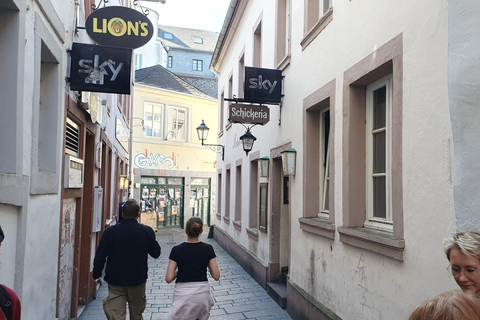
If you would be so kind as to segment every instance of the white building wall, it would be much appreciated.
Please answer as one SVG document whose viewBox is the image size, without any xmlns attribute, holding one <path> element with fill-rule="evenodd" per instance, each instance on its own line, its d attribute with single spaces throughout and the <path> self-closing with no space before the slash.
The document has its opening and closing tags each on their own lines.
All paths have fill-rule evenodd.
<svg viewBox="0 0 480 320">
<path fill-rule="evenodd" d="M 270 106 L 270 122 L 262 127 L 253 127 L 252 134 L 257 137 L 252 153 L 260 149 L 260 156 L 268 156 L 271 149 L 290 141 L 297 152 L 297 174 L 290 179 L 291 197 L 291 235 L 290 280 L 343 319 L 405 319 L 418 303 L 456 285 L 446 270 L 448 263 L 443 252 L 443 239 L 455 230 L 452 182 L 452 133 L 449 115 L 447 72 L 449 36 L 448 31 L 448 4 L 432 0 L 420 3 L 416 1 L 404 1 L 401 5 L 380 1 L 370 3 L 333 1 L 333 19 L 303 51 L 300 43 L 303 39 L 304 1 L 292 1 L 292 40 L 290 65 L 285 69 L 284 102 L 282 106 Z M 302 231 L 297 220 L 303 216 L 303 137 L 303 100 L 308 96 L 332 80 L 336 79 L 335 102 L 335 144 L 331 150 L 335 153 L 335 198 L 335 227 L 342 226 L 346 208 L 343 207 L 343 133 L 344 72 L 399 34 L 403 36 L 403 132 L 402 136 L 403 186 L 403 213 L 405 246 L 403 262 L 340 242 L 337 231 L 333 240 Z M 253 31 L 258 19 L 262 20 L 262 68 L 274 68 L 275 9 L 276 1 L 249 1 L 230 46 L 223 48 L 219 71 L 219 97 L 223 89 L 226 97 L 232 97 L 227 91 L 229 78 L 233 74 L 233 93 L 237 94 L 238 58 L 245 51 L 245 66 L 252 66 Z M 227 146 L 221 175 L 225 176 L 225 165 L 231 164 L 231 194 L 230 221 L 234 216 L 234 162 L 241 158 L 245 169 L 246 158 L 238 138 L 246 131 L 242 126 L 233 124 L 219 139 L 219 143 Z M 269 235 L 259 232 L 258 243 L 253 247 L 244 229 L 240 232 L 232 225 L 216 219 L 217 226 L 226 231 L 242 246 L 248 248 L 265 264 L 269 258 Z M 244 203 L 248 203 L 249 173 L 242 171 Z M 248 207 L 243 205 L 242 226 L 248 226 Z M 281 122 L 278 126 L 280 109 Z"/>
</svg>

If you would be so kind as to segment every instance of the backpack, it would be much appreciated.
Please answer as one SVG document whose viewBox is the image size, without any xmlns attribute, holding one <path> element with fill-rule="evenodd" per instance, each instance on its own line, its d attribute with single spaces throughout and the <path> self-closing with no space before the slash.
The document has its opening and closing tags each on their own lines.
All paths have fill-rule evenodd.
<svg viewBox="0 0 480 320">
<path fill-rule="evenodd" d="M 8 320 L 10 320 L 12 316 L 12 310 L 10 297 L 7 292 L 4 286 L 0 285 L 0 306 L 7 319 Z"/>
</svg>

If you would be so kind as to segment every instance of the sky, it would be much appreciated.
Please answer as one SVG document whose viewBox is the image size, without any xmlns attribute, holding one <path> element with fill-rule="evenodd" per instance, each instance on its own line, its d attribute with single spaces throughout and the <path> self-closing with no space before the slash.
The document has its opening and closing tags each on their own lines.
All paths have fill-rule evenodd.
<svg viewBox="0 0 480 320">
<path fill-rule="evenodd" d="M 165 0 L 166 4 L 141 1 L 142 6 L 145 6 L 153 9 L 158 12 L 160 16 L 159 21 L 159 25 L 165 25 L 195 29 L 210 31 L 220 32 L 231 0 Z"/>
</svg>

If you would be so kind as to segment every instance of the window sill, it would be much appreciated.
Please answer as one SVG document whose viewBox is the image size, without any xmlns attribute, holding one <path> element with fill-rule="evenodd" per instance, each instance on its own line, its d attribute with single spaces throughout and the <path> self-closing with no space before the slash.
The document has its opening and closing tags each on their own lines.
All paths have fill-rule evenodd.
<svg viewBox="0 0 480 320">
<path fill-rule="evenodd" d="M 290 64 L 291 56 L 291 54 L 288 54 L 283 58 L 277 66 L 276 69 L 284 71 Z"/>
<path fill-rule="evenodd" d="M 257 240 L 258 242 L 259 232 L 258 234 L 258 229 L 254 228 L 246 228 L 247 234 L 248 236 L 254 240 Z"/>
<path fill-rule="evenodd" d="M 333 8 L 330 8 L 319 20 L 305 35 L 305 36 L 300 43 L 302 47 L 302 51 L 306 49 L 306 48 L 322 31 L 333 19 Z"/>
<path fill-rule="evenodd" d="M 234 224 L 235 229 L 240 230 L 241 230 L 242 225 L 241 221 L 233 221 L 233 226 Z"/>
<path fill-rule="evenodd" d="M 221 220 L 221 213 L 216 213 L 216 218 L 219 220 Z"/>
<path fill-rule="evenodd" d="M 359 228 L 339 227 L 338 231 L 340 235 L 340 241 L 346 244 L 372 251 L 398 260 L 403 261 L 403 253 L 405 246 L 405 239 L 395 239 L 392 234 L 388 232 L 374 230 L 366 228 Z"/>
<path fill-rule="evenodd" d="M 225 223 L 230 224 L 230 218 L 226 216 L 224 216 L 223 219 Z"/>
<path fill-rule="evenodd" d="M 319 218 L 299 218 L 298 220 L 300 224 L 300 228 L 304 231 L 308 232 L 325 237 L 331 239 L 335 239 L 335 224 L 330 223 L 326 220 Z"/>
<path fill-rule="evenodd" d="M 264 226 L 260 226 L 259 229 L 259 231 L 266 233 L 267 233 L 267 228 Z"/>
</svg>

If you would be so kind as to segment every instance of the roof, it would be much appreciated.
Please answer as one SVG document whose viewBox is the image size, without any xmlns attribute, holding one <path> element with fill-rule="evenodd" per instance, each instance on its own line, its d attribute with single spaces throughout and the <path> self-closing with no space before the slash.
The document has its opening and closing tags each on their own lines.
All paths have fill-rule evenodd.
<svg viewBox="0 0 480 320">
<path fill-rule="evenodd" d="M 180 93 L 192 95 L 196 97 L 211 100 L 215 98 L 206 94 L 194 86 L 168 70 L 160 65 L 156 65 L 151 67 L 140 69 L 135 71 L 135 83 L 145 85 L 156 87 L 156 88 L 168 90 Z"/>
<path fill-rule="evenodd" d="M 209 77 L 202 77 L 198 76 L 186 75 L 183 74 L 178 76 L 182 77 L 181 78 L 195 87 L 206 94 L 216 99 L 218 98 L 218 80 L 215 76 L 215 78 Z"/>
<path fill-rule="evenodd" d="M 219 33 L 217 32 L 177 27 L 161 25 L 158 28 L 158 36 L 165 45 L 167 47 L 175 49 L 191 50 L 196 51 L 213 52 L 216 44 Z M 173 39 L 165 39 L 164 35 L 165 32 L 173 34 Z M 202 38 L 203 44 L 193 42 L 194 37 L 198 37 Z"/>
</svg>

